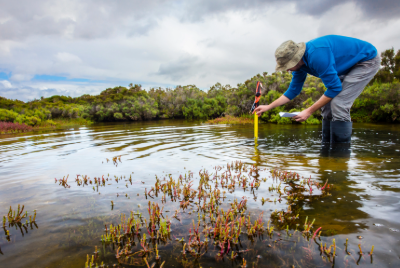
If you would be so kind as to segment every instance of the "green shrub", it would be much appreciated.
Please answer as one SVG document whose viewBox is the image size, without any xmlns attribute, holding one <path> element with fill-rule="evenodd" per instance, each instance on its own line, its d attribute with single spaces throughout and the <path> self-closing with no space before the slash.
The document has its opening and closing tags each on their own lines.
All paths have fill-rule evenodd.
<svg viewBox="0 0 400 268">
<path fill-rule="evenodd" d="M 31 126 L 36 126 L 36 125 L 41 123 L 41 119 L 35 116 L 18 115 L 14 122 L 15 123 L 25 124 Z"/>
<path fill-rule="evenodd" d="M 114 118 L 115 118 L 120 120 L 124 118 L 122 114 L 123 113 L 114 113 Z"/>
<path fill-rule="evenodd" d="M 45 123 L 50 125 L 53 126 L 57 126 L 58 124 L 52 120 L 46 120 Z"/>
<path fill-rule="evenodd" d="M 240 115 L 240 111 L 239 107 L 231 105 L 230 104 L 227 108 L 225 113 L 228 115 L 233 116 L 238 116 Z"/>
<path fill-rule="evenodd" d="M 400 83 L 396 81 L 392 83 L 382 83 L 376 82 L 372 85 L 366 88 L 359 97 L 355 101 L 351 110 L 351 113 L 354 121 L 356 120 L 360 122 L 374 122 L 372 121 L 391 122 L 400 121 Z"/>
<path fill-rule="evenodd" d="M 319 120 L 312 115 L 305 121 L 301 122 L 303 124 L 317 125 L 322 123 L 321 120 Z"/>
<path fill-rule="evenodd" d="M 304 101 L 302 106 L 305 108 L 309 108 L 310 107 L 314 104 L 314 102 L 311 97 L 309 98 L 305 101 Z"/>
<path fill-rule="evenodd" d="M 308 95 L 312 95 L 311 94 L 316 91 L 316 88 L 314 87 L 309 87 L 302 90 Z"/>
<path fill-rule="evenodd" d="M 268 121 L 270 122 L 280 124 L 291 124 L 294 122 L 289 118 L 285 117 L 281 117 L 278 113 L 273 115 L 272 115 L 270 120 Z"/>
<path fill-rule="evenodd" d="M 0 121 L 9 122 L 14 122 L 14 121 L 18 116 L 19 114 L 13 111 L 4 109 L 0 109 Z"/>
</svg>

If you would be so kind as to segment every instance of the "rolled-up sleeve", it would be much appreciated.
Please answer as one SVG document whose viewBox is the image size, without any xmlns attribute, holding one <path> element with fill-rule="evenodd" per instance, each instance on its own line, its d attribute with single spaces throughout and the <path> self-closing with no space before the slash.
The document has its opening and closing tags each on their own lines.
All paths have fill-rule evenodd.
<svg viewBox="0 0 400 268">
<path fill-rule="evenodd" d="M 322 81 L 327 89 L 324 94 L 326 97 L 333 98 L 337 95 L 342 91 L 342 85 L 335 68 L 335 61 L 334 56 L 330 48 L 318 48 L 311 54 L 310 61 L 310 68 L 314 69 L 317 72 L 318 76 Z"/>
<path fill-rule="evenodd" d="M 306 71 L 299 69 L 301 70 L 295 71 L 294 70 L 293 74 L 291 82 L 288 89 L 287 90 L 284 94 L 285 96 L 291 100 L 301 93 L 302 88 L 307 76 L 307 72 L 304 72 Z"/>
</svg>

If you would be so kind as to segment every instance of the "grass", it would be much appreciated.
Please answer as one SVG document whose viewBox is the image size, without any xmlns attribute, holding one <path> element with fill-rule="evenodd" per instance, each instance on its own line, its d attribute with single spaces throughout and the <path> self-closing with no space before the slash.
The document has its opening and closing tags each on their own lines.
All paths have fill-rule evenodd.
<svg viewBox="0 0 400 268">
<path fill-rule="evenodd" d="M 81 118 L 74 118 L 70 119 L 62 118 L 56 118 L 58 119 L 48 120 L 44 121 L 33 127 L 29 126 L 30 125 L 8 122 L 0 122 L 0 134 L 12 134 L 24 132 L 25 133 L 35 131 L 50 129 L 60 129 L 65 128 L 86 125 L 90 125 L 94 123 L 89 120 Z"/>
<path fill-rule="evenodd" d="M 89 120 L 81 118 L 71 118 L 73 119 L 67 118 L 58 118 L 56 119 L 43 121 L 38 125 L 33 128 L 35 129 L 54 128 L 59 128 L 77 126 L 85 125 L 89 125 L 93 124 L 93 122 Z"/>
<path fill-rule="evenodd" d="M 229 116 L 231 115 L 227 115 L 224 117 L 222 117 L 206 121 L 206 123 L 211 124 L 254 124 L 254 120 L 253 116 L 249 115 L 243 115 L 239 117 Z"/>
</svg>

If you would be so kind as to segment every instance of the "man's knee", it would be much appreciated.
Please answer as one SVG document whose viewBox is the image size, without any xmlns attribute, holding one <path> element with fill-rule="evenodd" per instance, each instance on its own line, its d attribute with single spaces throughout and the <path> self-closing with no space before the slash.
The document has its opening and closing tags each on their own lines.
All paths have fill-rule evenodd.
<svg viewBox="0 0 400 268">
<path fill-rule="evenodd" d="M 351 106 L 350 106 L 344 101 L 339 98 L 335 98 L 331 101 L 332 119 L 334 121 L 351 121 L 350 112 L 350 110 Z"/>
<path fill-rule="evenodd" d="M 330 103 L 327 104 L 321 108 L 321 114 L 324 120 L 328 120 L 331 121 L 332 119 L 332 115 Z"/>
</svg>

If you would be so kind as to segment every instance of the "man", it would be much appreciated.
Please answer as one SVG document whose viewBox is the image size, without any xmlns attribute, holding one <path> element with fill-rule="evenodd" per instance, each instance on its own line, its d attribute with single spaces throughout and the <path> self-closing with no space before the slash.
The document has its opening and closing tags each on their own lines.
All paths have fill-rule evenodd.
<svg viewBox="0 0 400 268">
<path fill-rule="evenodd" d="M 365 87 L 379 70 L 380 66 L 380 58 L 375 47 L 367 42 L 354 38 L 332 35 L 317 38 L 306 43 L 296 43 L 290 40 L 285 42 L 276 49 L 275 56 L 277 63 L 276 68 L 276 72 L 285 70 L 293 72 L 292 80 L 288 89 L 280 98 L 268 105 L 262 105 L 255 109 L 256 113 L 260 116 L 264 112 L 287 103 L 298 95 L 301 91 L 308 73 L 321 79 L 327 89 L 322 97 L 310 107 L 300 112 L 297 116 L 293 117 L 296 121 L 301 122 L 306 120 L 317 110 L 321 108 L 323 120 L 322 129 L 322 143 L 350 143 L 352 130 L 352 124 L 350 114 L 350 109 L 354 101 L 361 93 Z"/>
</svg>

